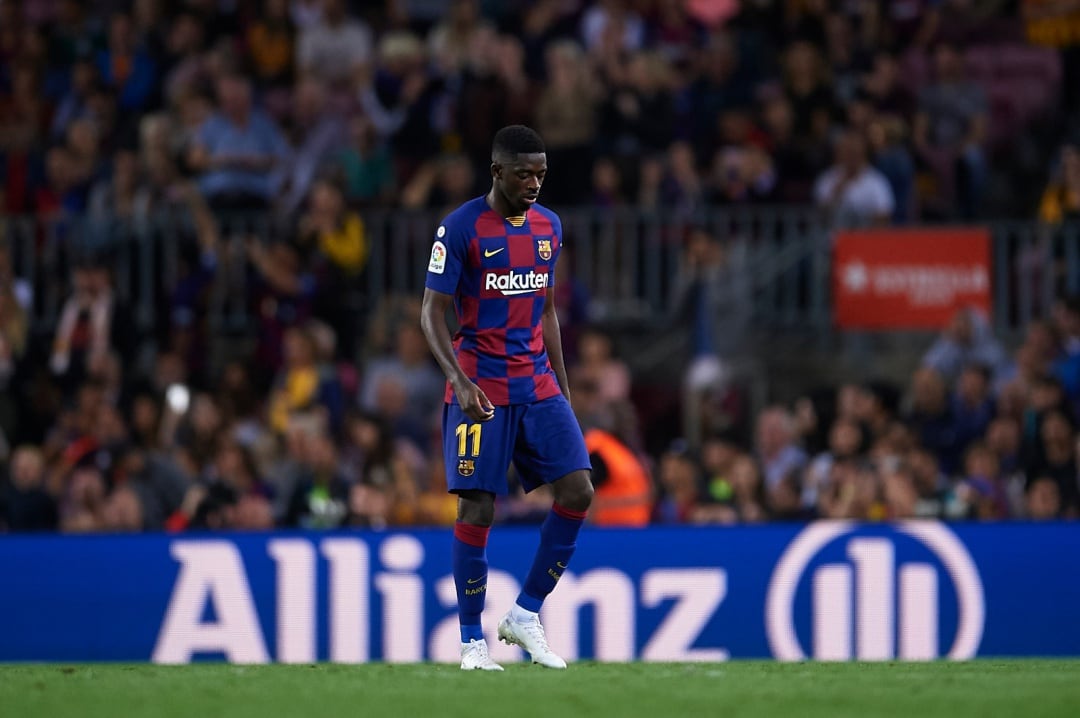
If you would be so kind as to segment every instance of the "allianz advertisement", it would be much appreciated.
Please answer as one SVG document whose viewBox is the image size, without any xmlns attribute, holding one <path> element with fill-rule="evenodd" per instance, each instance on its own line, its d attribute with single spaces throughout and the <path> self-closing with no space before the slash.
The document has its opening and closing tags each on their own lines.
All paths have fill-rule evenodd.
<svg viewBox="0 0 1080 718">
<path fill-rule="evenodd" d="M 1080 528 L 1075 524 L 861 524 L 822 522 L 808 525 L 585 531 L 572 565 L 545 606 L 543 616 L 553 648 L 567 658 L 612 661 L 719 661 L 744 658 L 868 660 L 1080 655 Z M 273 662 L 457 661 L 458 638 L 448 530 L 381 533 L 0 537 L 0 661 L 152 661 L 168 664 L 211 659 L 253 663 Z M 492 533 L 486 629 L 491 632 L 516 595 L 537 542 L 536 530 L 497 527 Z M 488 636 L 495 659 L 509 661 L 523 655 Z"/>
</svg>

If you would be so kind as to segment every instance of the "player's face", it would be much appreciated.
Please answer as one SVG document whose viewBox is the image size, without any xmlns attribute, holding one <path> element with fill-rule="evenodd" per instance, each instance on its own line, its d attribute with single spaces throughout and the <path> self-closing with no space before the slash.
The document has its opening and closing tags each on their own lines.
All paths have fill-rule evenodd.
<svg viewBox="0 0 1080 718">
<path fill-rule="evenodd" d="M 513 210 L 524 212 L 537 201 L 539 192 L 547 173 L 546 154 L 542 153 L 520 154 L 504 163 L 497 163 L 492 166 L 497 186 Z"/>
</svg>

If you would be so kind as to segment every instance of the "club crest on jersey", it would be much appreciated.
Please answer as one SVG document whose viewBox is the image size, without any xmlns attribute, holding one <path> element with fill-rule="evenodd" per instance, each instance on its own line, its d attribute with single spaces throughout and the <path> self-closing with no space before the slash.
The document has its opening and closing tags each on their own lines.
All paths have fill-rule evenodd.
<svg viewBox="0 0 1080 718">
<path fill-rule="evenodd" d="M 549 238 L 537 238 L 537 251 L 539 256 L 542 260 L 547 261 L 551 259 L 553 251 L 552 250 L 552 240 Z"/>
<path fill-rule="evenodd" d="M 457 471 L 461 475 L 467 477 L 473 475 L 475 470 L 475 460 L 471 459 L 459 459 Z"/>
</svg>

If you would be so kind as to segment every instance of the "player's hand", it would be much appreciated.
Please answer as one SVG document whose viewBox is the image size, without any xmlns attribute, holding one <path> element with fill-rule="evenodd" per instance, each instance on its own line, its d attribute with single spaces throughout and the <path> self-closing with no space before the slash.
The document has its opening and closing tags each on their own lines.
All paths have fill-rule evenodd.
<svg viewBox="0 0 1080 718">
<path fill-rule="evenodd" d="M 494 407 L 484 393 L 474 382 L 467 381 L 453 387 L 454 391 L 460 405 L 467 416 L 474 421 L 485 422 L 494 417 Z"/>
</svg>

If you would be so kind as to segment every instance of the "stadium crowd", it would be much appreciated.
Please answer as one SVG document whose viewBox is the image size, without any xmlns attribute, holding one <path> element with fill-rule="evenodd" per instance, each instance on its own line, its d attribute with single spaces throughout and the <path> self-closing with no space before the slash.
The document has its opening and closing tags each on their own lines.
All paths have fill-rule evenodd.
<svg viewBox="0 0 1080 718">
<path fill-rule="evenodd" d="M 3 432 L 0 531 L 92 531 L 451 524 L 456 502 L 445 490 L 438 421 L 444 383 L 418 329 L 418 297 L 387 296 L 375 307 L 342 301 L 363 278 L 369 249 L 363 216 L 373 207 L 446 209 L 485 190 L 491 137 L 504 124 L 528 122 L 544 135 L 553 172 L 542 199 L 552 206 L 696 208 L 751 203 L 818 203 L 843 224 L 979 218 L 991 177 L 1011 160 L 1017 131 L 1041 121 L 1062 139 L 1076 118 L 1080 8 L 1029 2 L 950 0 L 755 0 L 478 2 L 301 0 L 80 3 L 73 0 L 0 0 L 0 217 L 30 215 L 43 222 L 86 217 L 138 221 L 170 209 L 190 217 L 151 336 L 142 335 L 108 254 L 70 254 L 66 297 L 44 331 L 28 321 L 41 289 L 19 274 L 12 246 L 0 247 L 0 428 Z M 929 351 L 907 387 L 881 382 L 827 389 L 745 419 L 747 432 L 709 431 L 699 447 L 677 440 L 658 456 L 646 455 L 631 394 L 632 376 L 610 336 L 583 323 L 573 282 L 561 282 L 574 403 L 593 454 L 598 496 L 591 520 L 604 526 L 818 518 L 1073 518 L 1080 508 L 1076 418 L 1080 418 L 1080 304 L 1064 298 L 1010 356 L 978 315 L 963 311 Z M 239 259 L 255 322 L 219 363 L 205 306 L 217 275 Z M 1069 140 L 1053 163 L 1038 215 L 1053 224 L 1080 213 L 1076 145 Z M 230 253 L 223 218 L 252 211 L 275 219 L 288 241 L 243 240 L 240 258 Z M 512 493 L 498 508 L 503 523 L 542 518 L 545 497 Z M 36 251 L 54 251 L 63 234 L 39 240 Z M 1026 45 L 1016 15 L 1023 9 L 1028 35 L 1043 48 Z M 996 64 L 999 46 L 1016 62 Z"/>
</svg>

